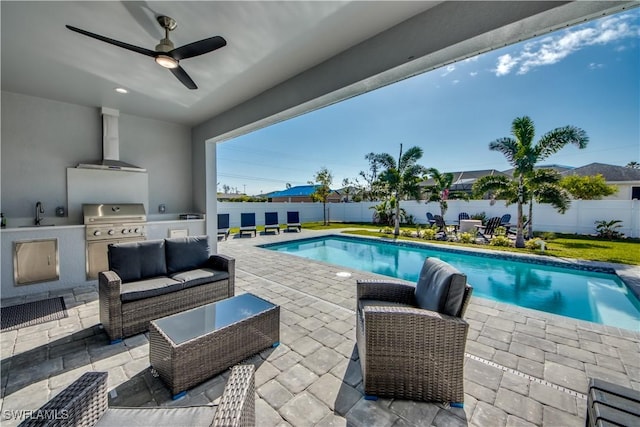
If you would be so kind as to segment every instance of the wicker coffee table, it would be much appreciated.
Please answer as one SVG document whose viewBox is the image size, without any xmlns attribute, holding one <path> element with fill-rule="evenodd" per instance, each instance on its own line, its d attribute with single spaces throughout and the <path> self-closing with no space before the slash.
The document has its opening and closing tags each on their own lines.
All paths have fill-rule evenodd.
<svg viewBox="0 0 640 427">
<path fill-rule="evenodd" d="M 279 306 L 273 304 L 252 294 L 243 294 L 149 322 L 150 324 L 149 339 L 150 343 L 149 354 L 151 366 L 158 372 L 159 376 L 169 387 L 175 399 L 182 397 L 188 389 L 204 381 L 268 347 L 279 345 Z"/>
</svg>

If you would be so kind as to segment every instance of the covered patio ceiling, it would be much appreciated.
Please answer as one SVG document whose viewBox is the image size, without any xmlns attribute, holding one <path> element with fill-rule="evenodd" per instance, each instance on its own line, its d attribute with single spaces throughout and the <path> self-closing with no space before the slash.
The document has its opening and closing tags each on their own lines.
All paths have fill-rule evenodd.
<svg viewBox="0 0 640 427">
<path fill-rule="evenodd" d="M 145 2 L 2 2 L 2 90 L 90 106 L 108 106 L 129 114 L 201 127 L 209 137 L 244 128 L 260 126 L 314 109 L 451 62 L 572 24 L 635 6 L 637 2 L 470 2 L 291 1 L 283 2 L 193 2 L 149 1 Z M 184 60 L 181 64 L 200 88 L 190 91 L 151 58 L 69 31 L 64 25 L 71 25 L 117 40 L 153 50 L 164 33 L 154 18 L 159 15 L 169 15 L 178 21 L 178 27 L 169 35 L 177 47 L 218 34 L 227 40 L 227 46 L 205 55 Z M 117 87 L 128 88 L 129 94 L 121 95 L 113 91 Z"/>
</svg>

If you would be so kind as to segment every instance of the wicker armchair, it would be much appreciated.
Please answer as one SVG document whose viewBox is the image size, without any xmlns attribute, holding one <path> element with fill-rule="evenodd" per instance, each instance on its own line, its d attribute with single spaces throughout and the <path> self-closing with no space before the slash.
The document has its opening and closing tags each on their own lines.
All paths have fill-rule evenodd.
<svg viewBox="0 0 640 427">
<path fill-rule="evenodd" d="M 362 372 L 365 395 L 369 398 L 380 396 L 423 401 L 460 402 L 464 401 L 463 378 L 464 356 L 468 325 L 462 318 L 470 299 L 472 288 L 466 284 L 466 277 L 449 265 L 435 258 L 428 258 L 425 262 L 417 286 L 383 281 L 357 281 L 357 324 L 356 337 Z M 425 298 L 432 299 L 439 311 L 424 309 Z"/>
<path fill-rule="evenodd" d="M 152 426 L 156 427 L 181 425 L 196 426 L 204 425 L 209 426 L 242 427 L 255 426 L 255 374 L 253 365 L 240 365 L 234 367 L 217 406 L 159 407 L 109 408 L 107 394 L 107 372 L 87 372 L 57 395 L 19 425 L 22 427 L 41 426 L 119 426 Z"/>
</svg>

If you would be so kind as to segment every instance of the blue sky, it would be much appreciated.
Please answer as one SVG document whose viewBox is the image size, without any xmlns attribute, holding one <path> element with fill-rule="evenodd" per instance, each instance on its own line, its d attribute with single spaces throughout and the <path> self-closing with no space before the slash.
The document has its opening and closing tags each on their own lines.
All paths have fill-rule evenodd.
<svg viewBox="0 0 640 427">
<path fill-rule="evenodd" d="M 304 185 L 324 166 L 333 173 L 333 188 L 340 188 L 343 178 L 356 178 L 359 171 L 367 169 L 368 164 L 364 157 L 369 152 L 387 152 L 397 157 L 400 142 L 404 147 L 421 146 L 425 152 L 420 164 L 443 171 L 491 169 L 504 170 L 510 168 L 503 155 L 488 149 L 488 144 L 495 139 L 510 136 L 510 126 L 514 118 L 527 115 L 534 121 L 538 137 L 557 127 L 572 125 L 583 128 L 591 140 L 583 151 L 569 145 L 542 163 L 576 166 L 597 162 L 624 166 L 631 161 L 640 162 L 640 7 L 500 49 L 411 78 L 228 141 L 218 145 L 218 187 L 225 185 L 248 194 L 259 194 L 284 189 L 286 184 Z"/>
</svg>

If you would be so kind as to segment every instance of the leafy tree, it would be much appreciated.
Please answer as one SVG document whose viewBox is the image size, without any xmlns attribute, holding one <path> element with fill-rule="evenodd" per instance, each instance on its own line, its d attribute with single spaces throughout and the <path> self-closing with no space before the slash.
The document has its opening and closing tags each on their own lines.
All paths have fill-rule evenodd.
<svg viewBox="0 0 640 427">
<path fill-rule="evenodd" d="M 415 146 L 410 148 L 403 154 L 402 144 L 400 144 L 400 152 L 397 161 L 389 154 L 385 153 L 374 155 L 379 163 L 386 168 L 380 173 L 379 180 L 387 190 L 387 194 L 390 199 L 395 199 L 394 234 L 397 237 L 400 233 L 400 201 L 409 198 L 420 200 L 422 196 L 422 192 L 419 184 L 426 170 L 423 166 L 417 164 L 423 154 L 422 148 Z"/>
<path fill-rule="evenodd" d="M 372 201 L 379 200 L 383 192 L 382 184 L 379 180 L 379 176 L 381 172 L 385 167 L 385 163 L 388 159 L 384 158 L 384 154 L 377 154 L 372 152 L 365 155 L 365 159 L 369 162 L 369 171 L 360 171 L 359 176 L 364 180 L 364 184 L 360 184 L 356 178 L 356 184 L 360 187 L 360 192 L 363 200 L 368 200 Z"/>
<path fill-rule="evenodd" d="M 535 132 L 534 123 L 529 117 L 523 116 L 513 120 L 511 130 L 513 137 L 504 137 L 489 143 L 489 149 L 493 151 L 500 151 L 514 168 L 514 176 L 517 181 L 517 224 L 516 247 L 524 248 L 523 225 L 523 205 L 526 201 L 525 186 L 526 177 L 532 175 L 536 164 L 552 155 L 568 144 L 576 145 L 580 149 L 585 148 L 588 142 L 588 137 L 585 131 L 574 126 L 567 126 L 555 129 L 544 134 L 537 143 L 533 143 Z"/>
<path fill-rule="evenodd" d="M 349 195 L 351 194 L 352 190 L 352 186 L 354 185 L 349 178 L 344 178 L 342 181 L 343 190 L 346 196 L 345 202 L 349 202 Z"/>
<path fill-rule="evenodd" d="M 606 184 L 606 181 L 600 173 L 594 176 L 587 176 L 569 175 L 562 178 L 560 185 L 564 188 L 576 199 L 591 200 L 598 200 L 604 197 L 617 193 L 617 187 Z"/>
<path fill-rule="evenodd" d="M 452 192 L 450 191 L 453 181 L 453 173 L 441 173 L 435 168 L 427 168 L 427 176 L 434 180 L 434 184 L 424 188 L 426 195 L 427 202 L 437 202 L 440 206 L 441 215 L 443 218 L 448 208 L 447 200 L 452 199 L 461 199 L 468 200 L 468 195 L 463 192 Z"/>
<path fill-rule="evenodd" d="M 309 182 L 311 185 L 316 184 L 315 192 L 311 194 L 312 200 L 319 201 L 323 203 L 323 224 L 328 226 L 329 222 L 326 213 L 326 205 L 328 197 L 331 193 L 330 185 L 332 184 L 332 180 L 333 178 L 331 173 L 326 167 L 322 167 L 314 176 L 314 181 Z"/>
<path fill-rule="evenodd" d="M 640 163 L 636 161 L 630 161 L 625 167 L 631 168 L 634 169 L 639 169 L 640 167 Z"/>
</svg>

